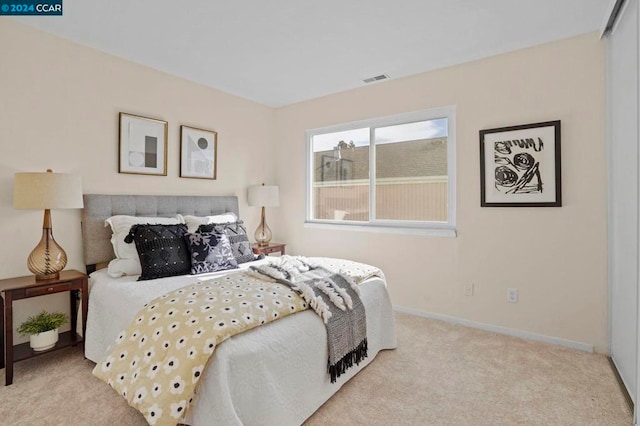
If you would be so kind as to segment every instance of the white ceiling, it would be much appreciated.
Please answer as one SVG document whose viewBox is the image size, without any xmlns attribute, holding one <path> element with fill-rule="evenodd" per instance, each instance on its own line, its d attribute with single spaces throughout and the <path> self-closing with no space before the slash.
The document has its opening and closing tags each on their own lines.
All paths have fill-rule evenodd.
<svg viewBox="0 0 640 426">
<path fill-rule="evenodd" d="M 20 22 L 150 67 L 270 106 L 281 106 L 362 86 L 365 78 L 384 73 L 393 79 L 558 39 L 601 29 L 610 8 L 610 0 L 355 0 L 189 0 L 65 0 L 63 17 L 17 17 Z"/>
</svg>

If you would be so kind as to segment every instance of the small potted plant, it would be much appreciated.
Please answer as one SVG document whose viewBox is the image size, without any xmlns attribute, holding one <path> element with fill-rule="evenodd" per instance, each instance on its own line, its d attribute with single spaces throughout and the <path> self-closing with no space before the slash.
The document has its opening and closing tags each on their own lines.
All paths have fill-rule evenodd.
<svg viewBox="0 0 640 426">
<path fill-rule="evenodd" d="M 43 310 L 39 315 L 29 317 L 26 321 L 21 324 L 17 330 L 21 335 L 30 335 L 30 346 L 35 351 L 43 351 L 53 348 L 58 340 L 58 328 L 69 320 L 67 315 L 59 312 L 49 313 Z"/>
</svg>

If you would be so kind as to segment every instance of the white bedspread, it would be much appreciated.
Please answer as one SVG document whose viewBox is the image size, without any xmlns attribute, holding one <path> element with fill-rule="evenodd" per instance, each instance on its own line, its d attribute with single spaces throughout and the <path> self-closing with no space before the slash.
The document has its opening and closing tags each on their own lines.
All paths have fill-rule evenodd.
<svg viewBox="0 0 640 426">
<path fill-rule="evenodd" d="M 371 361 L 380 350 L 396 348 L 395 324 L 391 304 L 385 282 L 378 278 L 372 278 L 360 284 L 361 298 L 366 310 L 368 346 L 368 358 L 359 366 L 351 368 L 332 385 L 327 370 L 327 344 L 326 329 L 320 318 L 310 309 L 259 327 L 228 339 L 217 347 L 197 390 L 197 403 L 187 414 L 186 423 L 193 425 L 299 425 L 336 392 L 343 384 Z M 167 292 L 200 280 L 204 280 L 230 272 L 190 276 L 184 276 L 137 282 L 137 276 L 127 276 L 115 279 L 108 276 L 105 269 L 91 273 L 85 351 L 86 357 L 96 363 L 105 355 L 118 334 L 145 303 Z M 268 259 L 241 265 L 244 270 L 251 264 L 268 263 Z"/>
</svg>

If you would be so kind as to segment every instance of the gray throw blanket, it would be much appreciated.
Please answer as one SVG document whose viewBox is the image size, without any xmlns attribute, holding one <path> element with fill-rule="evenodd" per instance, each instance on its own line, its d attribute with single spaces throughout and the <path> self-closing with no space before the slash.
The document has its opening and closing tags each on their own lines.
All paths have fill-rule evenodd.
<svg viewBox="0 0 640 426">
<path fill-rule="evenodd" d="M 329 353 L 328 368 L 332 383 L 350 367 L 361 362 L 367 355 L 366 317 L 364 307 L 359 296 L 356 284 L 349 276 L 333 272 L 321 266 L 312 265 L 298 258 L 287 256 L 283 256 L 278 260 L 262 266 L 252 266 L 251 270 L 255 273 L 269 277 L 278 282 L 289 286 L 296 291 L 322 319 L 325 324 L 327 331 Z"/>
</svg>

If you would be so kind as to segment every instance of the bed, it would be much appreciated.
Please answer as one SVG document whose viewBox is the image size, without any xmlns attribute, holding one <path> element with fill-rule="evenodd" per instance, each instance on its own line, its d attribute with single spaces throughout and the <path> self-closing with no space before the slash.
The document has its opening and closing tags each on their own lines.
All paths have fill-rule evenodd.
<svg viewBox="0 0 640 426">
<path fill-rule="evenodd" d="M 366 311 L 368 355 L 359 365 L 349 369 L 332 384 L 327 373 L 327 336 L 324 324 L 312 310 L 308 309 L 231 337 L 217 346 L 198 384 L 196 404 L 188 410 L 182 422 L 193 425 L 300 425 L 345 383 L 373 360 L 379 350 L 396 348 L 394 317 L 385 281 L 377 276 L 360 283 L 360 296 Z M 104 220 L 115 215 L 168 217 L 178 214 L 205 216 L 230 212 L 238 214 L 237 197 L 97 195 L 84 195 L 82 219 L 85 262 L 90 275 L 89 306 L 85 344 L 85 357 L 97 363 L 104 357 L 120 332 L 124 329 L 143 305 L 167 292 L 230 272 L 226 271 L 197 275 L 185 275 L 137 282 L 137 276 L 110 277 L 105 270 L 95 267 L 110 261 L 114 257 L 110 229 L 104 227 Z M 270 262 L 266 259 L 241 264 L 241 269 Z"/>
</svg>

